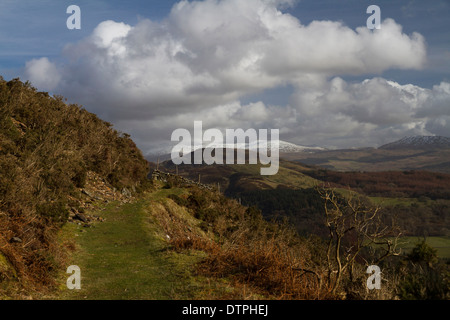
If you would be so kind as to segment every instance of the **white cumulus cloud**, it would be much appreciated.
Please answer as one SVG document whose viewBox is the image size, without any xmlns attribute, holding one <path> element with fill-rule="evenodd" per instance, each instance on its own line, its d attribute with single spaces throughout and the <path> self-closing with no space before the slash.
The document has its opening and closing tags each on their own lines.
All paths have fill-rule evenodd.
<svg viewBox="0 0 450 320">
<path fill-rule="evenodd" d="M 133 27 L 122 22 L 106 21 L 99 24 L 89 37 L 77 43 L 68 44 L 63 51 L 64 63 L 55 64 L 44 58 L 29 61 L 25 67 L 25 75 L 38 89 L 51 90 L 64 95 L 132 134 L 145 153 L 154 144 L 160 144 L 170 140 L 170 133 L 174 128 L 191 126 L 194 120 L 203 120 L 208 126 L 225 127 L 254 127 L 279 128 L 281 133 L 297 142 L 348 145 L 359 139 L 361 143 L 378 142 L 390 134 L 411 131 L 424 131 L 430 112 L 424 102 L 433 100 L 433 113 L 440 114 L 446 110 L 442 103 L 449 97 L 444 83 L 430 91 L 411 85 L 400 85 L 378 77 L 359 83 L 348 83 L 341 78 L 347 75 L 379 74 L 388 69 L 421 69 L 426 63 L 426 41 L 418 32 L 408 35 L 402 32 L 402 26 L 391 19 L 384 20 L 381 30 L 370 31 L 364 26 L 354 30 L 340 22 L 328 21 L 314 21 L 305 26 L 295 17 L 282 11 L 287 6 L 293 5 L 294 1 L 278 0 L 207 0 L 202 1 L 181 1 L 173 7 L 168 17 L 161 21 L 141 20 Z M 291 85 L 294 91 L 288 106 L 270 106 L 263 101 L 241 104 L 245 97 L 284 85 Z"/>
<path fill-rule="evenodd" d="M 25 66 L 25 77 L 35 86 L 43 90 L 51 91 L 57 87 L 61 79 L 61 75 L 59 71 L 56 66 L 45 57 L 38 59 L 33 59 L 27 62 Z"/>
</svg>

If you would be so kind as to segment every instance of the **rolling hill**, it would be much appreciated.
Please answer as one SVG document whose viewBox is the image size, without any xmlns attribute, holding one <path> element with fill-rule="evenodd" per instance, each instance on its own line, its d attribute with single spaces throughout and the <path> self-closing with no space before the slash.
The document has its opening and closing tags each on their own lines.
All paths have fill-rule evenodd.
<svg viewBox="0 0 450 320">
<path fill-rule="evenodd" d="M 370 147 L 362 148 L 340 149 L 334 150 L 318 147 L 309 147 L 301 146 L 280 140 L 280 146 L 279 150 L 281 159 L 298 162 L 304 165 L 311 165 L 338 171 L 371 171 L 375 172 L 384 171 L 423 170 L 446 173 L 450 173 L 450 138 L 439 136 L 411 136 L 381 146 L 377 148 Z M 170 149 L 165 149 L 157 152 L 151 153 L 146 156 L 147 160 L 154 162 L 170 160 Z M 244 149 L 248 149 L 248 145 L 239 146 Z"/>
<path fill-rule="evenodd" d="M 415 236 L 430 235 L 439 236 L 450 236 L 449 222 L 450 216 L 450 174 L 419 170 L 396 171 L 392 170 L 371 172 L 347 171 L 347 172 L 324 169 L 319 166 L 306 165 L 299 162 L 281 159 L 279 171 L 276 175 L 262 176 L 259 171 L 260 165 L 205 165 L 187 165 L 183 164 L 176 166 L 169 160 L 158 165 L 160 170 L 178 174 L 189 179 L 213 186 L 228 196 L 239 200 L 245 205 L 258 207 L 267 219 L 279 219 L 288 218 L 301 234 L 324 234 L 323 222 L 317 213 L 322 212 L 322 202 L 314 188 L 324 185 L 335 188 L 346 194 L 348 189 L 366 197 L 376 205 L 382 205 L 386 216 L 396 216 L 406 235 Z"/>
<path fill-rule="evenodd" d="M 285 158 L 294 161 L 298 161 L 310 165 L 316 165 L 321 167 L 338 171 L 380 171 L 425 170 L 446 173 L 450 173 L 450 139 L 445 137 L 438 137 L 416 136 L 414 137 L 407 137 L 400 140 L 382 146 L 378 148 L 364 148 L 320 151 L 313 153 L 285 155 Z"/>
</svg>

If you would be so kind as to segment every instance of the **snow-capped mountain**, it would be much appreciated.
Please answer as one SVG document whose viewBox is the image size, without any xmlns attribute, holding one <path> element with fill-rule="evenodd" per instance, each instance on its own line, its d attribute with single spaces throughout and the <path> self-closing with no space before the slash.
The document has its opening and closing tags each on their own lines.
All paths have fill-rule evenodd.
<svg viewBox="0 0 450 320">
<path fill-rule="evenodd" d="M 381 149 L 389 150 L 396 149 L 404 149 L 408 148 L 415 149 L 423 148 L 427 149 L 432 148 L 450 148 L 450 138 L 441 136 L 411 136 L 409 137 L 405 137 L 399 140 L 382 146 L 377 149 Z"/>
<path fill-rule="evenodd" d="M 314 152 L 327 150 L 324 148 L 318 147 L 302 146 L 292 143 L 280 140 L 279 141 L 279 153 L 293 153 Z M 173 147 L 177 144 L 175 143 L 172 145 L 163 147 L 151 150 L 146 157 L 148 159 L 155 159 L 159 157 L 160 160 L 165 159 L 169 159 Z M 247 143 L 243 144 L 214 144 L 210 146 L 207 144 L 202 147 L 208 146 L 212 148 L 225 148 L 250 149 L 257 150 L 258 146 L 258 143 L 262 143 L 261 141 L 257 141 L 250 144 Z M 270 139 L 267 143 L 267 147 L 270 151 L 271 147 L 271 143 Z M 202 146 L 194 146 L 193 151 L 201 147 Z"/>
<path fill-rule="evenodd" d="M 313 147 L 296 145 L 296 144 L 280 140 L 278 140 L 278 147 L 280 153 L 286 153 L 309 152 L 322 151 L 326 149 L 319 147 Z M 220 144 L 211 146 L 214 148 L 229 148 L 246 149 L 250 149 L 257 150 L 258 146 L 266 141 L 256 141 L 250 144 L 246 143 L 244 144 Z M 267 149 L 271 149 L 273 142 L 269 140 L 265 143 L 267 143 Z"/>
<path fill-rule="evenodd" d="M 279 151 L 282 153 L 289 153 L 306 152 L 310 152 L 323 151 L 327 149 L 319 147 L 302 146 L 298 145 L 288 142 L 280 140 L 279 141 Z M 268 147 L 270 148 L 270 140 L 268 143 Z"/>
</svg>

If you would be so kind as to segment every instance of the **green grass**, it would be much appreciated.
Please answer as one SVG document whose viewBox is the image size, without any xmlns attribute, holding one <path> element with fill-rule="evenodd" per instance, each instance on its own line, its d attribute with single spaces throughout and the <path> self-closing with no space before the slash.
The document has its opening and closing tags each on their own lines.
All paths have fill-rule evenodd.
<svg viewBox="0 0 450 320">
<path fill-rule="evenodd" d="M 426 238 L 426 243 L 433 248 L 437 250 L 437 254 L 439 258 L 446 259 L 450 259 L 450 237 L 446 236 L 431 236 Z M 397 249 L 401 249 L 402 254 L 406 254 L 410 253 L 413 248 L 419 243 L 423 241 L 424 237 L 412 236 L 405 236 L 398 239 Z M 374 245 L 375 247 L 378 245 Z"/>
<path fill-rule="evenodd" d="M 450 237 L 443 237 L 434 236 L 426 238 L 426 243 L 437 250 L 438 257 L 445 259 L 450 259 Z M 399 248 L 401 248 L 407 253 L 418 243 L 422 242 L 424 237 L 403 237 L 399 239 Z"/>
<path fill-rule="evenodd" d="M 261 175 L 260 170 L 261 167 L 268 167 L 270 166 L 254 165 L 245 164 L 243 165 L 232 165 L 232 168 L 237 172 L 249 174 L 265 182 L 269 185 L 274 188 L 281 184 L 289 186 L 293 188 L 309 188 L 314 186 L 318 184 L 317 180 L 306 175 L 299 171 L 302 167 L 301 166 L 289 165 L 285 166 L 285 161 L 280 162 L 278 173 L 274 175 L 269 175 L 265 176 Z"/>
<path fill-rule="evenodd" d="M 398 205 L 403 206 L 409 206 L 413 204 L 422 205 L 426 205 L 430 202 L 431 204 L 432 200 L 426 201 L 420 201 L 419 199 L 415 198 L 399 198 L 377 197 L 369 197 L 369 198 L 374 204 L 384 206 L 394 206 Z"/>
<path fill-rule="evenodd" d="M 149 217 L 145 209 L 154 199 L 150 198 L 117 207 L 117 203 L 109 206 L 99 214 L 107 221 L 95 224 L 95 228 L 85 228 L 72 224 L 67 225 L 62 233 L 78 235 L 76 243 L 81 247 L 72 258 L 71 264 L 78 265 L 81 270 L 81 290 L 68 290 L 65 286 L 65 282 L 61 284 L 61 293 L 59 298 L 66 299 L 136 300 L 141 299 L 155 300 L 162 299 L 189 299 L 194 297 L 197 291 L 201 293 L 199 280 L 192 276 L 191 271 L 194 265 L 202 257 L 202 253 L 192 251 L 182 254 L 167 250 L 167 244 L 158 232 L 162 229 Z M 162 190 L 154 195 L 155 199 L 162 198 L 175 190 Z"/>
</svg>

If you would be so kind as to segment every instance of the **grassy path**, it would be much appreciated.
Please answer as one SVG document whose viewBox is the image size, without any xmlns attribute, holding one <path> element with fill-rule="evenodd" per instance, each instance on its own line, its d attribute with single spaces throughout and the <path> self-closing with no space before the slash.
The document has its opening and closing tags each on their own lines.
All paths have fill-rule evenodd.
<svg viewBox="0 0 450 320">
<path fill-rule="evenodd" d="M 198 256 L 186 254 L 181 255 L 167 250 L 167 244 L 158 233 L 160 229 L 150 217 L 145 208 L 150 205 L 153 198 L 149 198 L 117 207 L 111 205 L 99 214 L 107 221 L 95 224 L 95 228 L 85 228 L 71 224 L 65 232 L 78 234 L 77 241 L 81 248 L 74 256 L 72 263 L 81 267 L 81 290 L 74 290 L 62 289 L 61 299 L 118 299 L 122 300 L 151 299 L 192 299 L 194 292 L 198 292 L 198 287 L 190 272 L 193 265 L 198 260 Z M 155 194 L 155 198 L 162 195 Z"/>
</svg>

